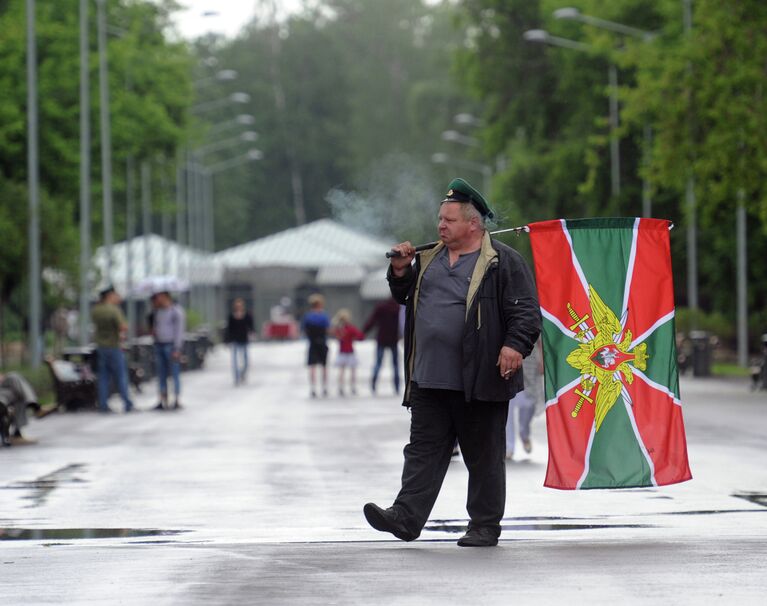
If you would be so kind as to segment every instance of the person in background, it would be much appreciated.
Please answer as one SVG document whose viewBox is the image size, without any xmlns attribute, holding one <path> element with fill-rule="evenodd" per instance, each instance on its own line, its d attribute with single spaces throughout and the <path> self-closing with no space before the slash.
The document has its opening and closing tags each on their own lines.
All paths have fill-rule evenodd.
<svg viewBox="0 0 767 606">
<path fill-rule="evenodd" d="M 168 388 L 168 377 L 172 376 L 174 388 L 174 401 L 172 409 L 177 410 L 181 408 L 180 399 L 180 361 L 186 326 L 186 319 L 184 310 L 182 306 L 174 302 L 169 292 L 163 291 L 153 294 L 152 301 L 154 308 L 152 320 L 152 332 L 155 343 L 155 359 L 157 364 L 160 396 L 160 400 L 154 409 L 161 410 L 170 408 Z"/>
<path fill-rule="evenodd" d="M 363 332 L 367 333 L 375 327 L 378 328 L 376 339 L 377 343 L 376 358 L 371 380 L 371 392 L 376 393 L 378 376 L 381 368 L 385 351 L 390 349 L 393 369 L 393 379 L 395 392 L 399 394 L 400 384 L 398 345 L 400 331 L 400 313 L 401 307 L 392 297 L 376 306 L 363 327 Z"/>
<path fill-rule="evenodd" d="M 31 406 L 39 408 L 37 396 L 33 388 L 23 376 L 13 371 L 6 374 L 0 373 L 0 406 L 5 410 L 0 410 L 0 415 L 7 411 L 10 406 L 14 411 L 13 431 L 11 435 L 7 435 L 7 427 L 9 420 L 0 419 L 0 423 L 5 422 L 5 426 L 0 428 L 0 436 L 3 446 L 32 444 L 36 441 L 24 438 L 21 432 L 21 428 L 27 425 L 27 407 Z"/>
<path fill-rule="evenodd" d="M 232 363 L 234 375 L 234 385 L 240 385 L 246 381 L 249 364 L 248 355 L 248 346 L 251 335 L 255 332 L 253 318 L 246 308 L 245 302 L 242 298 L 238 298 L 233 301 L 232 310 L 227 319 L 226 333 L 227 341 L 231 344 L 232 356 Z"/>
<path fill-rule="evenodd" d="M 310 394 L 313 399 L 317 396 L 316 385 L 316 366 L 322 367 L 321 374 L 323 396 L 328 396 L 327 383 L 327 358 L 328 348 L 326 340 L 330 325 L 330 321 L 327 314 L 324 310 L 324 297 L 316 293 L 307 298 L 311 310 L 304 315 L 302 322 L 302 330 L 307 337 L 309 343 L 307 364 L 309 368 Z"/>
<path fill-rule="evenodd" d="M 530 425 L 538 406 L 543 400 L 543 362 L 540 338 L 529 356 L 523 360 L 523 376 L 524 390 L 516 394 L 509 402 L 509 412 L 506 427 L 506 459 L 512 459 L 515 451 L 515 411 L 517 412 L 519 427 L 519 435 L 525 452 L 529 454 L 532 450 L 532 444 L 530 436 Z"/>
<path fill-rule="evenodd" d="M 336 359 L 336 365 L 339 369 L 338 384 L 339 395 L 344 397 L 344 377 L 346 368 L 350 370 L 349 388 L 352 395 L 356 395 L 356 369 L 358 361 L 352 344 L 356 340 L 363 340 L 365 337 L 364 333 L 351 322 L 351 313 L 346 309 L 341 309 L 335 315 L 332 322 L 334 335 L 339 341 L 339 353 Z"/>
<path fill-rule="evenodd" d="M 116 386 L 124 404 L 124 412 L 131 412 L 134 408 L 128 392 L 128 376 L 126 363 L 124 355 L 120 347 L 120 343 L 128 328 L 127 323 L 119 306 L 121 299 L 113 287 L 109 286 L 100 292 L 100 301 L 92 308 L 91 315 L 95 330 L 94 339 L 97 346 L 97 353 L 98 376 L 97 388 L 99 409 L 104 414 L 113 412 L 108 406 L 110 379 L 114 379 Z"/>
</svg>

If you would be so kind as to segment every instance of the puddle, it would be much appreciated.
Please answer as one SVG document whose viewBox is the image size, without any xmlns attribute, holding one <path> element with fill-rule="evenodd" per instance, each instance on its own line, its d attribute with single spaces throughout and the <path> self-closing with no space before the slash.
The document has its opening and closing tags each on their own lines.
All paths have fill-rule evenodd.
<svg viewBox="0 0 767 606">
<path fill-rule="evenodd" d="M 762 506 L 767 507 L 767 493 L 740 492 L 741 493 L 733 493 L 731 496 L 749 501 L 750 502 Z"/>
<path fill-rule="evenodd" d="M 86 465 L 82 464 L 71 464 L 31 481 L 27 481 L 15 482 L 0 488 L 7 490 L 16 490 L 29 491 L 29 493 L 21 498 L 30 502 L 26 507 L 31 508 L 39 507 L 45 504 L 45 503 L 52 492 L 63 485 L 76 486 L 88 483 L 77 475 L 86 469 Z"/>
<path fill-rule="evenodd" d="M 641 524 L 514 524 L 514 525 L 501 525 L 502 531 L 546 531 L 579 530 L 605 529 L 616 528 L 620 529 L 633 528 L 651 528 L 654 526 Z M 438 532 L 461 533 L 467 532 L 467 524 L 460 525 L 443 524 L 425 526 L 424 530 Z"/>
<path fill-rule="evenodd" d="M 51 540 L 55 541 L 68 540 L 97 539 L 130 538 L 163 537 L 179 535 L 188 531 L 172 530 L 142 529 L 97 528 L 47 529 L 0 528 L 0 541 Z"/>
</svg>

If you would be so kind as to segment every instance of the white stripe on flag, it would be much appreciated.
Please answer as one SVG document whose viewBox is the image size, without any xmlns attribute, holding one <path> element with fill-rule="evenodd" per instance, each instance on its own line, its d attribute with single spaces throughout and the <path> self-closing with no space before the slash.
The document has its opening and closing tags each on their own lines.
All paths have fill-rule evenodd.
<svg viewBox="0 0 767 606">
<path fill-rule="evenodd" d="M 583 472 L 576 485 L 576 489 L 580 489 L 586 478 L 589 472 L 589 466 L 590 454 L 595 436 L 596 428 L 594 423 L 592 426 L 588 444 L 587 447 L 584 460 L 584 468 Z"/>
<path fill-rule="evenodd" d="M 671 398 L 676 405 L 681 406 L 681 402 L 679 398 L 674 394 L 666 387 L 653 381 L 647 377 L 644 373 L 637 369 L 632 367 L 632 371 L 635 376 L 637 376 L 642 380 L 649 386 L 654 389 L 661 392 Z"/>
<path fill-rule="evenodd" d="M 576 333 L 562 324 L 560 320 L 550 312 L 542 307 L 540 308 L 542 316 L 544 317 L 555 325 L 562 333 L 571 338 L 576 339 Z"/>
<path fill-rule="evenodd" d="M 545 409 L 558 403 L 560 397 L 565 393 L 573 388 L 580 383 L 582 377 L 579 377 L 569 383 L 558 390 L 554 397 L 550 400 L 545 403 Z"/>
<path fill-rule="evenodd" d="M 571 255 L 573 265 L 584 289 L 587 299 L 589 298 L 589 292 L 588 283 L 578 259 L 575 254 L 572 239 L 566 225 L 566 220 L 560 219 L 563 232 L 569 244 Z"/>
<path fill-rule="evenodd" d="M 657 320 L 646 332 L 635 339 L 629 348 L 633 349 L 652 335 L 655 330 L 673 318 L 675 314 L 675 310 L 673 310 Z"/>
<path fill-rule="evenodd" d="M 624 293 L 622 311 L 622 317 L 627 313 L 629 298 L 631 290 L 631 285 L 636 257 L 636 252 L 640 219 L 636 217 L 633 229 L 631 248 L 625 280 Z"/>
<path fill-rule="evenodd" d="M 636 423 L 631 404 L 625 398 L 622 398 L 636 438 L 642 453 L 649 466 L 651 475 L 651 481 L 654 487 L 658 485 L 655 476 L 654 464 L 643 442 Z"/>
</svg>

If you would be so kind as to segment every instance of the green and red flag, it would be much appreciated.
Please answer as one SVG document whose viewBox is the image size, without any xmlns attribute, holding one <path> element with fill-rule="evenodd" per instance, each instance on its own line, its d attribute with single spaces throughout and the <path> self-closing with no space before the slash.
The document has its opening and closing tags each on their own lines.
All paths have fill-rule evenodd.
<svg viewBox="0 0 767 606">
<path fill-rule="evenodd" d="M 620 488 L 666 485 L 691 479 L 679 391 L 675 344 L 674 307 L 668 221 L 655 219 L 614 218 L 610 219 L 554 220 L 529 224 L 542 317 L 549 458 L 545 486 L 561 489 Z"/>
</svg>

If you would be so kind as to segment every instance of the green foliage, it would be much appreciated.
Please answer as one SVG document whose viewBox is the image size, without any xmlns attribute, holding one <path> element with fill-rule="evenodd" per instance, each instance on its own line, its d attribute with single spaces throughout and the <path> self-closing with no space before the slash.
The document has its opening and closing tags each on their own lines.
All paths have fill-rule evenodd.
<svg viewBox="0 0 767 606">
<path fill-rule="evenodd" d="M 343 211 L 340 216 L 357 227 L 404 238 L 390 230 L 409 227 L 401 219 L 398 226 L 384 217 L 389 210 L 379 207 L 380 173 L 404 168 L 416 191 L 402 192 L 403 201 L 421 199 L 422 190 L 441 191 L 452 176 L 431 165 L 430 158 L 441 147 L 440 133 L 453 126 L 453 116 L 473 106 L 451 75 L 451 56 L 460 42 L 453 28 L 454 8 L 447 3 L 433 6 L 414 0 L 326 0 L 279 23 L 257 20 L 236 40 L 207 39 L 197 45 L 200 56 L 211 54 L 218 59 L 218 68 L 235 69 L 240 76 L 236 80 L 200 91 L 203 98 L 212 100 L 240 90 L 251 94 L 251 103 L 236 110 L 230 107 L 203 116 L 211 124 L 223 123 L 241 111 L 254 114 L 259 139 L 255 145 L 265 153 L 262 161 L 234 168 L 216 180 L 216 247 L 223 248 L 331 214 L 328 192 L 346 192 L 361 204 L 355 213 Z M 233 156 L 231 149 L 205 160 L 210 162 Z M 434 238 L 434 219 L 430 214 L 429 240 Z M 411 169 L 420 176 L 418 185 L 409 177 Z M 379 217 L 382 221 L 371 228 L 371 217 Z M 396 180 L 399 175 L 389 172 L 388 179 Z"/>
<path fill-rule="evenodd" d="M 767 132 L 764 57 L 767 53 L 767 5 L 757 0 L 694 0 L 692 32 L 684 32 L 682 2 L 676 0 L 497 0 L 463 0 L 460 22 L 468 38 L 457 58 L 459 72 L 484 106 L 485 127 L 481 136 L 487 150 L 508 157 L 507 168 L 494 178 L 494 196 L 506 203 L 501 209 L 516 222 L 565 216 L 640 215 L 643 177 L 647 179 L 652 196 L 653 215 L 673 220 L 677 228 L 671 234 L 678 299 L 686 301 L 686 229 L 689 219 L 683 193 L 689 176 L 694 176 L 698 207 L 700 299 L 703 308 L 716 313 L 716 330 L 724 339 L 733 333 L 735 257 L 735 209 L 740 194 L 748 214 L 749 308 L 758 310 L 767 307 L 767 269 L 761 261 L 767 253 Z M 610 181 L 607 67 L 611 62 L 619 67 L 621 196 L 610 196 Z M 656 34 L 649 40 L 630 37 L 571 20 L 554 19 L 553 12 L 564 5 L 576 7 L 584 14 L 633 26 Z M 524 31 L 537 28 L 590 46 L 585 53 L 523 40 Z M 645 126 L 652 127 L 652 142 L 646 145 Z"/>
<path fill-rule="evenodd" d="M 699 310 L 691 310 L 687 308 L 677 308 L 675 315 L 675 321 L 676 329 L 681 332 L 687 334 L 692 330 L 702 330 L 717 336 L 720 340 L 730 342 L 733 340 L 735 331 L 733 322 L 722 314 L 716 312 L 710 313 L 706 313 Z"/>
<path fill-rule="evenodd" d="M 150 159 L 172 155 L 178 145 L 189 137 L 188 112 L 191 101 L 191 54 L 184 44 L 170 41 L 165 34 L 174 2 L 115 0 L 107 3 L 110 29 L 108 48 L 114 195 L 117 239 L 124 233 L 124 168 L 127 155 Z M 70 288 L 46 284 L 46 306 L 58 305 L 77 290 L 79 247 L 78 241 L 80 160 L 79 145 L 80 94 L 79 89 L 79 2 L 75 0 L 36 3 L 38 68 L 42 267 L 56 269 Z M 0 6 L 0 126 L 0 302 L 14 314 L 26 316 L 27 236 L 27 207 L 26 22 L 23 0 L 9 0 Z M 99 130 L 98 57 L 96 50 L 95 4 L 91 2 L 89 11 L 92 180 L 92 240 L 95 249 L 102 235 L 101 207 L 101 155 Z"/>
</svg>

